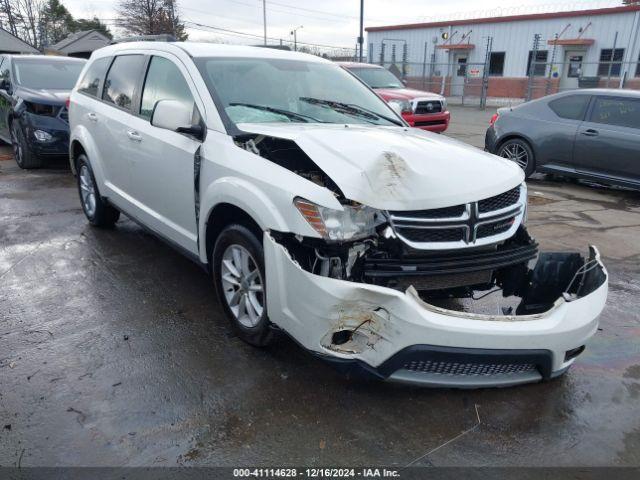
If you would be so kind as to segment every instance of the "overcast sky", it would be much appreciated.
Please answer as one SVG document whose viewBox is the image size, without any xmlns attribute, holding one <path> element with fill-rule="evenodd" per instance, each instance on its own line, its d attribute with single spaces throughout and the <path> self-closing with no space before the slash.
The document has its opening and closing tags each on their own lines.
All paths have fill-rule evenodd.
<svg viewBox="0 0 640 480">
<path fill-rule="evenodd" d="M 553 2 L 549 0 L 365 0 L 365 26 L 371 26 L 428 21 L 492 16 L 605 7 L 619 5 L 623 0 L 578 0 Z M 354 47 L 358 31 L 360 0 L 266 0 L 267 12 L 267 36 L 275 38 L 291 39 L 290 32 L 292 28 L 302 25 L 298 32 L 298 41 L 342 47 Z M 220 28 L 262 36 L 263 32 L 263 0 L 177 0 L 183 20 Z M 62 0 L 75 17 L 98 16 L 112 25 L 118 0 Z M 235 34 L 210 31 L 205 27 L 198 27 L 188 30 L 191 40 L 215 39 L 229 43 L 260 44 L 260 39 Z"/>
</svg>

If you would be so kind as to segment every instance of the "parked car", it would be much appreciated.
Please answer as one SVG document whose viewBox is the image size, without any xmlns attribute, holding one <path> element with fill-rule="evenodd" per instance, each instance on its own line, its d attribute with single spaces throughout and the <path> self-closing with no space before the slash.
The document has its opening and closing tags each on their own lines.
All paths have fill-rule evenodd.
<svg viewBox="0 0 640 480">
<path fill-rule="evenodd" d="M 551 173 L 640 189 L 640 93 L 632 90 L 586 89 L 558 93 L 511 108 L 502 108 L 493 116 L 485 138 L 485 150 L 516 162 L 528 176 L 535 172 Z"/>
<path fill-rule="evenodd" d="M 173 245 L 211 273 L 222 308 L 238 336 L 253 345 L 266 346 L 278 331 L 284 331 L 304 348 L 346 370 L 393 381 L 452 386 L 503 386 L 554 378 L 567 370 L 594 332 L 607 295 L 607 275 L 594 246 L 586 258 L 578 253 L 540 253 L 525 227 L 527 194 L 521 170 L 513 163 L 455 141 L 407 127 L 384 101 L 342 68 L 322 58 L 295 52 L 216 44 L 143 42 L 114 45 L 95 51 L 70 98 L 71 166 L 77 174 L 81 205 L 91 225 L 111 228 L 123 212 Z M 490 308 L 477 298 L 498 291 Z"/>
<path fill-rule="evenodd" d="M 86 61 L 82 59 L 36 55 L 1 55 L 0 60 L 0 139 L 12 144 L 15 160 L 21 168 L 28 169 L 42 167 L 45 157 L 55 155 L 67 156 L 69 143 L 69 130 L 67 109 L 65 103 Z"/>
<path fill-rule="evenodd" d="M 445 97 L 434 93 L 408 88 L 390 71 L 381 66 L 366 63 L 340 62 L 341 66 L 354 74 L 377 93 L 381 97 L 401 113 L 402 117 L 410 126 L 439 133 L 445 131 L 448 127 L 450 119 L 450 113 L 447 109 L 447 103 Z"/>
</svg>

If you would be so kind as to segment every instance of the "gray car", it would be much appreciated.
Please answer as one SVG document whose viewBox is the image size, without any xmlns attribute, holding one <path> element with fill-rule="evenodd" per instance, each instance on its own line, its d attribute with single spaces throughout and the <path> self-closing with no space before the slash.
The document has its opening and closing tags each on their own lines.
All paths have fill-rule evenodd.
<svg viewBox="0 0 640 480">
<path fill-rule="evenodd" d="M 485 150 L 517 162 L 528 176 L 535 172 L 551 173 L 581 178 L 638 189 L 640 185 L 640 92 L 625 90 L 597 89 L 585 89 L 565 92 L 549 96 L 514 107 L 501 109 L 493 116 L 485 138 Z"/>
</svg>

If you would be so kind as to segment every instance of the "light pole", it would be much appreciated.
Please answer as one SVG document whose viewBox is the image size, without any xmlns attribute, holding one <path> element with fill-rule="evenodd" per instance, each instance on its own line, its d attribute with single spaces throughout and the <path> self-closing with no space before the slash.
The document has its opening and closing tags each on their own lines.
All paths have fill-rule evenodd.
<svg viewBox="0 0 640 480">
<path fill-rule="evenodd" d="M 303 28 L 303 25 L 301 25 L 291 30 L 290 35 L 293 35 L 294 39 L 294 51 L 297 51 L 297 30 Z"/>
<path fill-rule="evenodd" d="M 263 17 L 264 37 L 264 44 L 266 47 L 267 43 L 267 35 L 266 6 L 266 0 L 263 0 Z"/>
<path fill-rule="evenodd" d="M 358 40 L 359 46 L 359 62 L 362 63 L 363 61 L 363 22 L 364 0 L 360 0 L 360 27 Z"/>
</svg>

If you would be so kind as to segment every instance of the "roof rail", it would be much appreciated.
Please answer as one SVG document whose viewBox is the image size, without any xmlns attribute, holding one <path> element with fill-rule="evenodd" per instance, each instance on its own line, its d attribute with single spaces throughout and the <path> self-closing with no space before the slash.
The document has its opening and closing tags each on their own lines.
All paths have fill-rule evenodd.
<svg viewBox="0 0 640 480">
<path fill-rule="evenodd" d="M 177 40 L 173 35 L 169 34 L 158 34 L 154 35 L 143 35 L 127 37 L 112 40 L 110 44 L 116 44 L 130 42 L 139 42 L 143 41 L 158 42 L 176 42 Z"/>
</svg>

